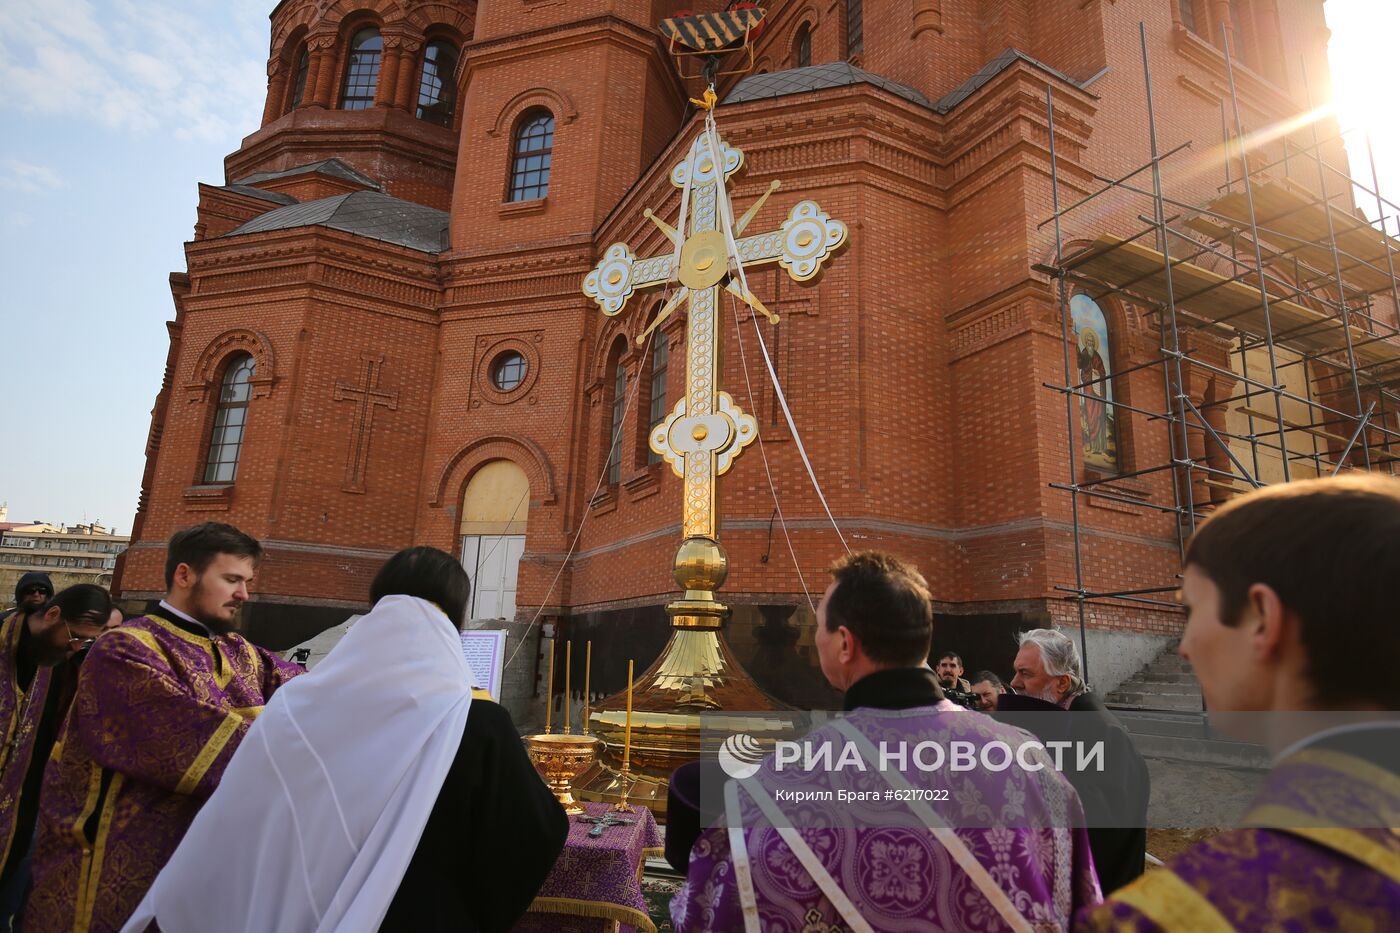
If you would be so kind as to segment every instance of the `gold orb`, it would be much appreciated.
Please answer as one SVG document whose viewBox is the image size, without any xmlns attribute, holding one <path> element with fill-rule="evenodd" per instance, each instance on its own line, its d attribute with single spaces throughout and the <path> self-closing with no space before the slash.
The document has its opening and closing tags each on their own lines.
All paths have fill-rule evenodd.
<svg viewBox="0 0 1400 933">
<path fill-rule="evenodd" d="M 708 428 L 702 424 L 696 426 L 692 431 L 692 438 L 697 441 L 703 441 L 708 435 Z"/>
<path fill-rule="evenodd" d="M 683 541 L 676 554 L 673 575 L 678 585 L 688 591 L 713 591 L 719 588 L 727 577 L 727 557 L 717 541 L 703 537 L 692 537 Z"/>
</svg>

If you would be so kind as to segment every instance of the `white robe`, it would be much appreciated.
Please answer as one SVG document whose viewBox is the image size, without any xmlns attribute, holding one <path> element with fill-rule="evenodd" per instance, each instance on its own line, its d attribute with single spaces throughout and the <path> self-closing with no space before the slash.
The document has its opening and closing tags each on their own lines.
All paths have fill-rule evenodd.
<svg viewBox="0 0 1400 933">
<path fill-rule="evenodd" d="M 425 600 L 400 595 L 382 598 L 312 672 L 294 679 L 276 692 L 235 753 L 216 792 L 204 806 L 123 932 L 138 933 L 154 918 L 165 933 L 377 931 L 408 866 L 461 741 L 471 700 L 472 675 L 463 655 L 458 632 L 441 611 Z"/>
</svg>

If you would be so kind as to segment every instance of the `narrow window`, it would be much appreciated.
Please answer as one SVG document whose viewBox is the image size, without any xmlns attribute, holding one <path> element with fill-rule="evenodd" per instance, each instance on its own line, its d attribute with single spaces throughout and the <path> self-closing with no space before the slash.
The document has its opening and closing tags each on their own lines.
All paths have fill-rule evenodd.
<svg viewBox="0 0 1400 933">
<path fill-rule="evenodd" d="M 520 120 L 515 135 L 512 156 L 509 201 L 527 201 L 546 197 L 551 173 L 554 118 L 549 112 L 539 110 L 529 112 Z"/>
<path fill-rule="evenodd" d="M 455 102 L 455 73 L 458 60 L 458 51 L 449 41 L 439 39 L 429 43 L 425 49 L 416 114 L 418 118 L 445 127 L 452 126 Z"/>
<path fill-rule="evenodd" d="M 848 57 L 863 52 L 863 5 L 862 0 L 847 0 L 846 13 L 846 48 Z"/>
<path fill-rule="evenodd" d="M 235 480 L 246 421 L 247 408 L 250 395 L 250 380 L 255 372 L 255 360 L 250 354 L 239 354 L 231 359 L 226 366 L 216 409 L 204 474 L 204 483 L 231 483 Z"/>
<path fill-rule="evenodd" d="M 1178 0 L 1178 7 L 1181 23 L 1186 29 L 1199 34 L 1199 32 L 1195 9 L 1195 0 Z"/>
<path fill-rule="evenodd" d="M 664 334 L 658 332 L 654 336 L 650 368 L 648 438 L 653 430 L 664 421 L 668 413 L 667 398 L 667 375 L 669 355 L 668 342 Z M 662 461 L 662 456 L 651 450 L 648 445 L 648 464 L 658 463 Z"/>
<path fill-rule="evenodd" d="M 383 42 L 378 30 L 372 27 L 361 30 L 355 34 L 350 43 L 341 108 L 348 110 L 368 109 L 374 105 L 382 54 Z"/>
<path fill-rule="evenodd" d="M 290 104 L 288 109 L 292 109 L 300 105 L 304 98 L 309 67 L 309 46 L 303 43 L 300 51 Z"/>
<path fill-rule="evenodd" d="M 795 46 L 796 67 L 806 67 L 811 65 L 811 33 L 809 25 L 804 23 L 798 30 Z"/>
<path fill-rule="evenodd" d="M 625 370 L 619 358 L 613 364 L 615 368 L 609 435 L 607 439 L 608 445 L 608 466 L 607 481 L 609 485 L 616 485 L 620 480 L 621 447 L 620 436 L 626 405 L 627 383 Z"/>
</svg>

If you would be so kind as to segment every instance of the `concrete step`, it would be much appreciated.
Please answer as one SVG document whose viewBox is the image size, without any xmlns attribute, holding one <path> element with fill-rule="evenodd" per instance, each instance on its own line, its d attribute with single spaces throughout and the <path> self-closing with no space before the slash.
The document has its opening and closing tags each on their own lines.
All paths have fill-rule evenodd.
<svg viewBox="0 0 1400 933">
<path fill-rule="evenodd" d="M 1125 683 L 1134 684 L 1189 685 L 1194 686 L 1197 682 L 1193 674 L 1187 673 L 1161 673 L 1149 671 L 1142 671 Z"/>
<path fill-rule="evenodd" d="M 1145 684 L 1131 681 L 1120 686 L 1114 693 L 1121 694 L 1135 694 L 1173 696 L 1190 696 L 1199 697 L 1201 693 L 1199 687 L 1195 684 L 1179 683 L 1164 684 L 1158 683 Z"/>
<path fill-rule="evenodd" d="M 1221 766 L 1263 771 L 1268 769 L 1270 761 L 1267 751 L 1260 746 L 1225 740 L 1134 734 L 1133 739 L 1135 747 L 1144 757 L 1169 759 Z"/>
<path fill-rule="evenodd" d="M 1188 738 L 1200 738 L 1213 737 L 1207 724 L 1205 715 L 1198 709 L 1189 711 L 1133 710 L 1117 708 L 1115 714 L 1129 732 L 1135 736 L 1140 735 L 1170 736 Z"/>
<path fill-rule="evenodd" d="M 1146 710 L 1193 711 L 1200 711 L 1202 707 L 1200 694 L 1178 694 L 1132 693 L 1116 691 L 1106 696 L 1105 703 L 1112 708 L 1122 708 Z"/>
</svg>

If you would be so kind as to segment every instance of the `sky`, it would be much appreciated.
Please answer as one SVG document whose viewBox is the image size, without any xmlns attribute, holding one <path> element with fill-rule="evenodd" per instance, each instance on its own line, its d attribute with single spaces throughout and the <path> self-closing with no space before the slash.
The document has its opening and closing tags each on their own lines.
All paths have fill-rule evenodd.
<svg viewBox="0 0 1400 933">
<path fill-rule="evenodd" d="M 9 505 L 9 521 L 100 522 L 129 533 L 139 493 L 150 411 L 161 381 L 168 341 L 164 323 L 174 317 L 167 276 L 185 268 L 182 244 L 193 236 L 198 182 L 223 183 L 222 159 L 259 126 L 265 94 L 271 0 L 0 0 L 0 289 L 0 355 L 6 375 L 0 397 L 0 432 L 9 442 L 0 462 L 0 501 Z M 1394 45 L 1400 34 L 1400 4 L 1391 0 L 1326 0 L 1334 82 L 1343 127 L 1370 125 L 1384 192 L 1400 203 L 1400 124 L 1383 92 L 1392 86 Z M 1353 172 L 1370 177 L 1364 161 Z"/>
</svg>

